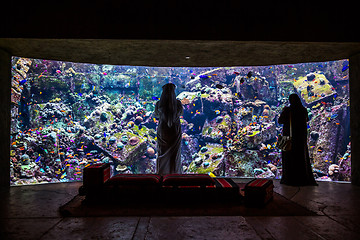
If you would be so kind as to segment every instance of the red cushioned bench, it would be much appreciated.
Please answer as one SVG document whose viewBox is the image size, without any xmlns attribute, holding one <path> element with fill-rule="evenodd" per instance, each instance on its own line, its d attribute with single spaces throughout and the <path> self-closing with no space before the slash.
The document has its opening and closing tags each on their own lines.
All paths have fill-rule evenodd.
<svg viewBox="0 0 360 240">
<path fill-rule="evenodd" d="M 229 178 L 212 178 L 206 174 L 170 174 L 163 176 L 155 174 L 120 174 L 110 177 L 110 164 L 106 163 L 95 164 L 84 169 L 83 186 L 79 189 L 80 195 L 85 195 L 87 200 L 94 201 L 104 200 L 113 202 L 136 201 L 180 201 L 196 199 L 201 199 L 209 201 L 218 200 L 239 200 L 240 196 L 238 185 Z"/>
</svg>

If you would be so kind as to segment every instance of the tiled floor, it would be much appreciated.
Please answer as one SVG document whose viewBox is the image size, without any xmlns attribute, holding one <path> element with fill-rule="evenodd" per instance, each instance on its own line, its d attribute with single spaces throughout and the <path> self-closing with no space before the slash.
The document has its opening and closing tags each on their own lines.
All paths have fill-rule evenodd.
<svg viewBox="0 0 360 240">
<path fill-rule="evenodd" d="M 262 216 L 250 217 L 246 216 L 170 217 L 98 217 L 76 218 L 62 218 L 58 212 L 58 207 L 67 202 L 75 196 L 81 183 L 69 183 L 14 187 L 0 192 L 0 239 L 113 239 L 226 239 L 322 239 L 360 239 L 360 187 L 342 183 L 320 182 L 318 187 L 292 187 L 281 185 L 275 180 L 275 191 L 289 199 L 317 213 L 319 216 Z"/>
</svg>

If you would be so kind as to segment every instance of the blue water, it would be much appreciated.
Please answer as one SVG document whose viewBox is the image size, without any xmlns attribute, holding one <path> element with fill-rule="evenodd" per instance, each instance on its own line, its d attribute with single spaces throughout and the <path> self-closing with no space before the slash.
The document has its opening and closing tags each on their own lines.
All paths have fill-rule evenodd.
<svg viewBox="0 0 360 240">
<path fill-rule="evenodd" d="M 113 173 L 155 173 L 156 151 L 156 131 L 157 121 L 153 115 L 154 107 L 161 95 L 161 87 L 168 82 L 176 84 L 177 98 L 183 103 L 184 113 L 182 119 L 182 163 L 184 173 L 206 173 L 212 176 L 260 177 L 281 178 L 282 171 L 281 154 L 276 145 L 282 126 L 276 122 L 283 107 L 288 104 L 287 99 L 290 93 L 298 93 L 308 110 L 309 118 L 309 152 L 313 165 L 315 177 L 319 180 L 336 180 L 349 181 L 351 157 L 349 118 L 349 60 L 316 63 L 247 67 L 164 67 L 120 66 L 77 63 L 13 57 L 12 61 L 11 164 L 10 172 L 12 185 L 82 180 L 82 168 L 100 162 L 110 162 Z"/>
</svg>

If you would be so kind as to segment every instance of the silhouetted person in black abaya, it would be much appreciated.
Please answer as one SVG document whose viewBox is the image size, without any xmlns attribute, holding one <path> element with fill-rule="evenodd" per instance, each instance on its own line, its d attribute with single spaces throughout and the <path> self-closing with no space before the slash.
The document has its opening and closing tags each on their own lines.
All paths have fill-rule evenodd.
<svg viewBox="0 0 360 240">
<path fill-rule="evenodd" d="M 183 112 L 183 107 L 180 101 L 176 99 L 175 90 L 175 85 L 171 83 L 167 83 L 162 87 L 163 91 L 160 100 L 156 103 L 154 115 L 159 119 L 159 123 L 157 129 L 157 145 L 158 155 L 156 165 L 157 169 L 157 173 L 163 175 L 173 173 L 182 173 L 181 158 L 181 139 L 182 135 L 181 130 L 180 117 Z"/>
<path fill-rule="evenodd" d="M 292 134 L 292 140 L 291 151 L 282 151 L 282 175 L 281 184 L 296 186 L 317 185 L 312 172 L 307 142 L 307 126 L 308 116 L 306 108 L 302 104 L 298 94 L 291 94 L 289 97 L 290 107 L 284 107 L 284 108 L 278 120 L 279 124 L 283 124 L 283 136 L 290 136 L 290 118 L 291 116 Z"/>
</svg>

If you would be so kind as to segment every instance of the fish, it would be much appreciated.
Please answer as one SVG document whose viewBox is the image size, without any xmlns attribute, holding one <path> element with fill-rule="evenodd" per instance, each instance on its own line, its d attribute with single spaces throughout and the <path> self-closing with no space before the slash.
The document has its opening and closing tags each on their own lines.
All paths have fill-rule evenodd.
<svg viewBox="0 0 360 240">
<path fill-rule="evenodd" d="M 24 85 L 27 81 L 27 79 L 23 79 L 25 80 L 21 80 L 19 83 L 20 85 Z"/>
<path fill-rule="evenodd" d="M 40 154 L 37 159 L 36 158 L 35 162 L 39 162 L 41 158 Z"/>
<path fill-rule="evenodd" d="M 106 72 L 102 72 L 104 73 L 102 74 L 106 76 L 108 74 Z"/>
<path fill-rule="evenodd" d="M 346 71 L 349 67 L 348 63 L 347 65 L 343 66 L 342 71 L 342 72 Z"/>
<path fill-rule="evenodd" d="M 200 75 L 199 78 L 204 79 L 210 78 L 208 77 L 210 76 L 205 75 Z"/>
<path fill-rule="evenodd" d="M 249 71 L 247 75 L 248 78 L 251 78 L 252 74 L 253 75 L 251 71 Z"/>
<path fill-rule="evenodd" d="M 153 96 L 152 99 L 155 100 L 159 100 L 159 98 L 155 96 Z"/>
<path fill-rule="evenodd" d="M 61 71 L 60 70 L 56 70 L 56 73 L 61 74 Z"/>
<path fill-rule="evenodd" d="M 240 73 L 236 71 L 232 72 L 236 75 L 240 75 Z"/>
<path fill-rule="evenodd" d="M 334 114 L 329 118 L 334 119 L 338 116 L 338 114 Z"/>
<path fill-rule="evenodd" d="M 216 115 L 217 114 L 220 114 L 220 110 L 215 110 Z"/>
<path fill-rule="evenodd" d="M 243 84 L 245 80 L 243 79 L 245 78 L 241 78 L 240 83 Z"/>
<path fill-rule="evenodd" d="M 216 88 L 220 89 L 225 88 L 220 84 L 216 84 Z"/>
<path fill-rule="evenodd" d="M 213 178 L 217 176 L 211 172 L 209 172 L 209 176 Z"/>
</svg>

